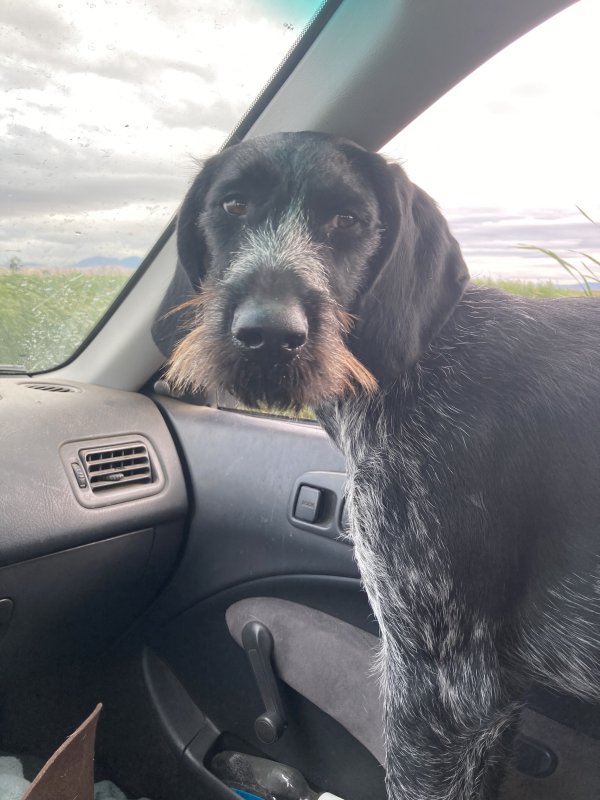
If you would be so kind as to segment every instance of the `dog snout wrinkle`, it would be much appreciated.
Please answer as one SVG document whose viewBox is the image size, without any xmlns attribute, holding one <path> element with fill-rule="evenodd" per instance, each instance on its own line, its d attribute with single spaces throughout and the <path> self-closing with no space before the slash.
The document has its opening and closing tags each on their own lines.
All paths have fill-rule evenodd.
<svg viewBox="0 0 600 800">
<path fill-rule="evenodd" d="M 262 355 L 272 354 L 276 355 L 295 354 L 306 344 L 308 337 L 308 323 L 306 315 L 300 305 L 284 301 L 258 301 L 250 298 L 239 305 L 234 314 L 231 328 L 231 332 L 235 343 L 246 351 Z"/>
</svg>

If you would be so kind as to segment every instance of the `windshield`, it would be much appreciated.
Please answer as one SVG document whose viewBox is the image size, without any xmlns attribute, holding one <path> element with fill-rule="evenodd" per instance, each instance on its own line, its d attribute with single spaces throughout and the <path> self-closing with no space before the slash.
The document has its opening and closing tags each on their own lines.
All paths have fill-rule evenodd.
<svg viewBox="0 0 600 800">
<path fill-rule="evenodd" d="M 0 3 L 0 153 L 3 191 L 0 195 L 0 363 L 6 371 L 42 371 L 58 365 L 70 357 L 127 282 L 176 209 L 201 159 L 217 150 L 274 71 L 319 6 L 319 0 L 157 0 L 96 0 L 30 0 L 26 3 Z"/>
</svg>

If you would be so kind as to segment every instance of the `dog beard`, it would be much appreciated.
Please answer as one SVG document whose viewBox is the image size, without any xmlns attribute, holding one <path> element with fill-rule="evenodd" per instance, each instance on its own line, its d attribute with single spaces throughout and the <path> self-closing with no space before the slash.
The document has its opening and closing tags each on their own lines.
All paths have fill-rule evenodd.
<svg viewBox="0 0 600 800">
<path fill-rule="evenodd" d="M 288 360 L 272 361 L 247 356 L 234 344 L 226 322 L 228 315 L 222 298 L 215 287 L 207 287 L 195 298 L 179 308 L 194 311 L 191 329 L 178 345 L 170 359 L 165 378 L 175 392 L 211 390 L 226 390 L 251 409 L 266 406 L 297 413 L 304 407 L 317 407 L 325 402 L 332 401 L 359 390 L 369 394 L 376 390 L 377 382 L 373 376 L 350 351 L 344 342 L 351 325 L 351 318 L 330 300 L 322 299 L 315 318 L 318 322 L 309 333 L 309 340 L 302 350 Z"/>
</svg>

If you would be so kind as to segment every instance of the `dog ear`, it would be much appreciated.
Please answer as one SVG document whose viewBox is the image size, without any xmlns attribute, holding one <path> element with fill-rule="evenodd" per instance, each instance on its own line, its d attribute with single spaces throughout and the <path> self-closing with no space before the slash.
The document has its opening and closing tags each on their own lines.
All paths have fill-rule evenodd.
<svg viewBox="0 0 600 800">
<path fill-rule="evenodd" d="M 197 223 L 214 171 L 215 156 L 207 161 L 193 182 L 186 195 L 177 215 L 176 238 L 178 259 L 174 275 L 158 310 L 152 329 L 152 335 L 156 344 L 165 356 L 169 356 L 189 327 L 192 311 L 189 307 L 180 307 L 198 295 L 206 269 L 207 251 Z"/>
<path fill-rule="evenodd" d="M 206 195 L 212 183 L 215 170 L 215 165 L 221 156 L 214 156 L 206 161 L 190 187 L 180 208 L 177 218 L 177 244 L 178 262 L 186 273 L 192 286 L 199 287 L 206 271 L 206 246 L 199 229 L 198 224 L 200 214 L 203 209 Z"/>
<path fill-rule="evenodd" d="M 379 200 L 383 231 L 381 245 L 370 268 L 366 285 L 353 312 L 358 319 L 353 332 L 354 338 L 352 349 L 359 359 L 375 376 L 381 385 L 390 384 L 417 361 L 446 322 L 462 296 L 469 279 L 468 271 L 457 242 L 451 234 L 446 221 L 433 200 L 410 181 L 399 165 L 387 162 L 376 154 L 371 170 Z"/>
</svg>

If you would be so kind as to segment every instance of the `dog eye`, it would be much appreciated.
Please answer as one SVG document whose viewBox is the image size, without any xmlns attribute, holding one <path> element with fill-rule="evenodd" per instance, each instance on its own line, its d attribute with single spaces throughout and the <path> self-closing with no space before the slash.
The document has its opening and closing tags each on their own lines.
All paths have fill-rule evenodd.
<svg viewBox="0 0 600 800">
<path fill-rule="evenodd" d="M 223 202 L 222 205 L 223 209 L 229 214 L 235 216 L 244 216 L 247 212 L 247 205 L 246 201 L 238 197 L 234 197 Z"/>
<path fill-rule="evenodd" d="M 331 220 L 329 224 L 333 227 L 340 228 L 349 228 L 353 226 L 358 223 L 358 218 L 352 214 L 346 212 L 344 213 L 336 214 Z"/>
</svg>

